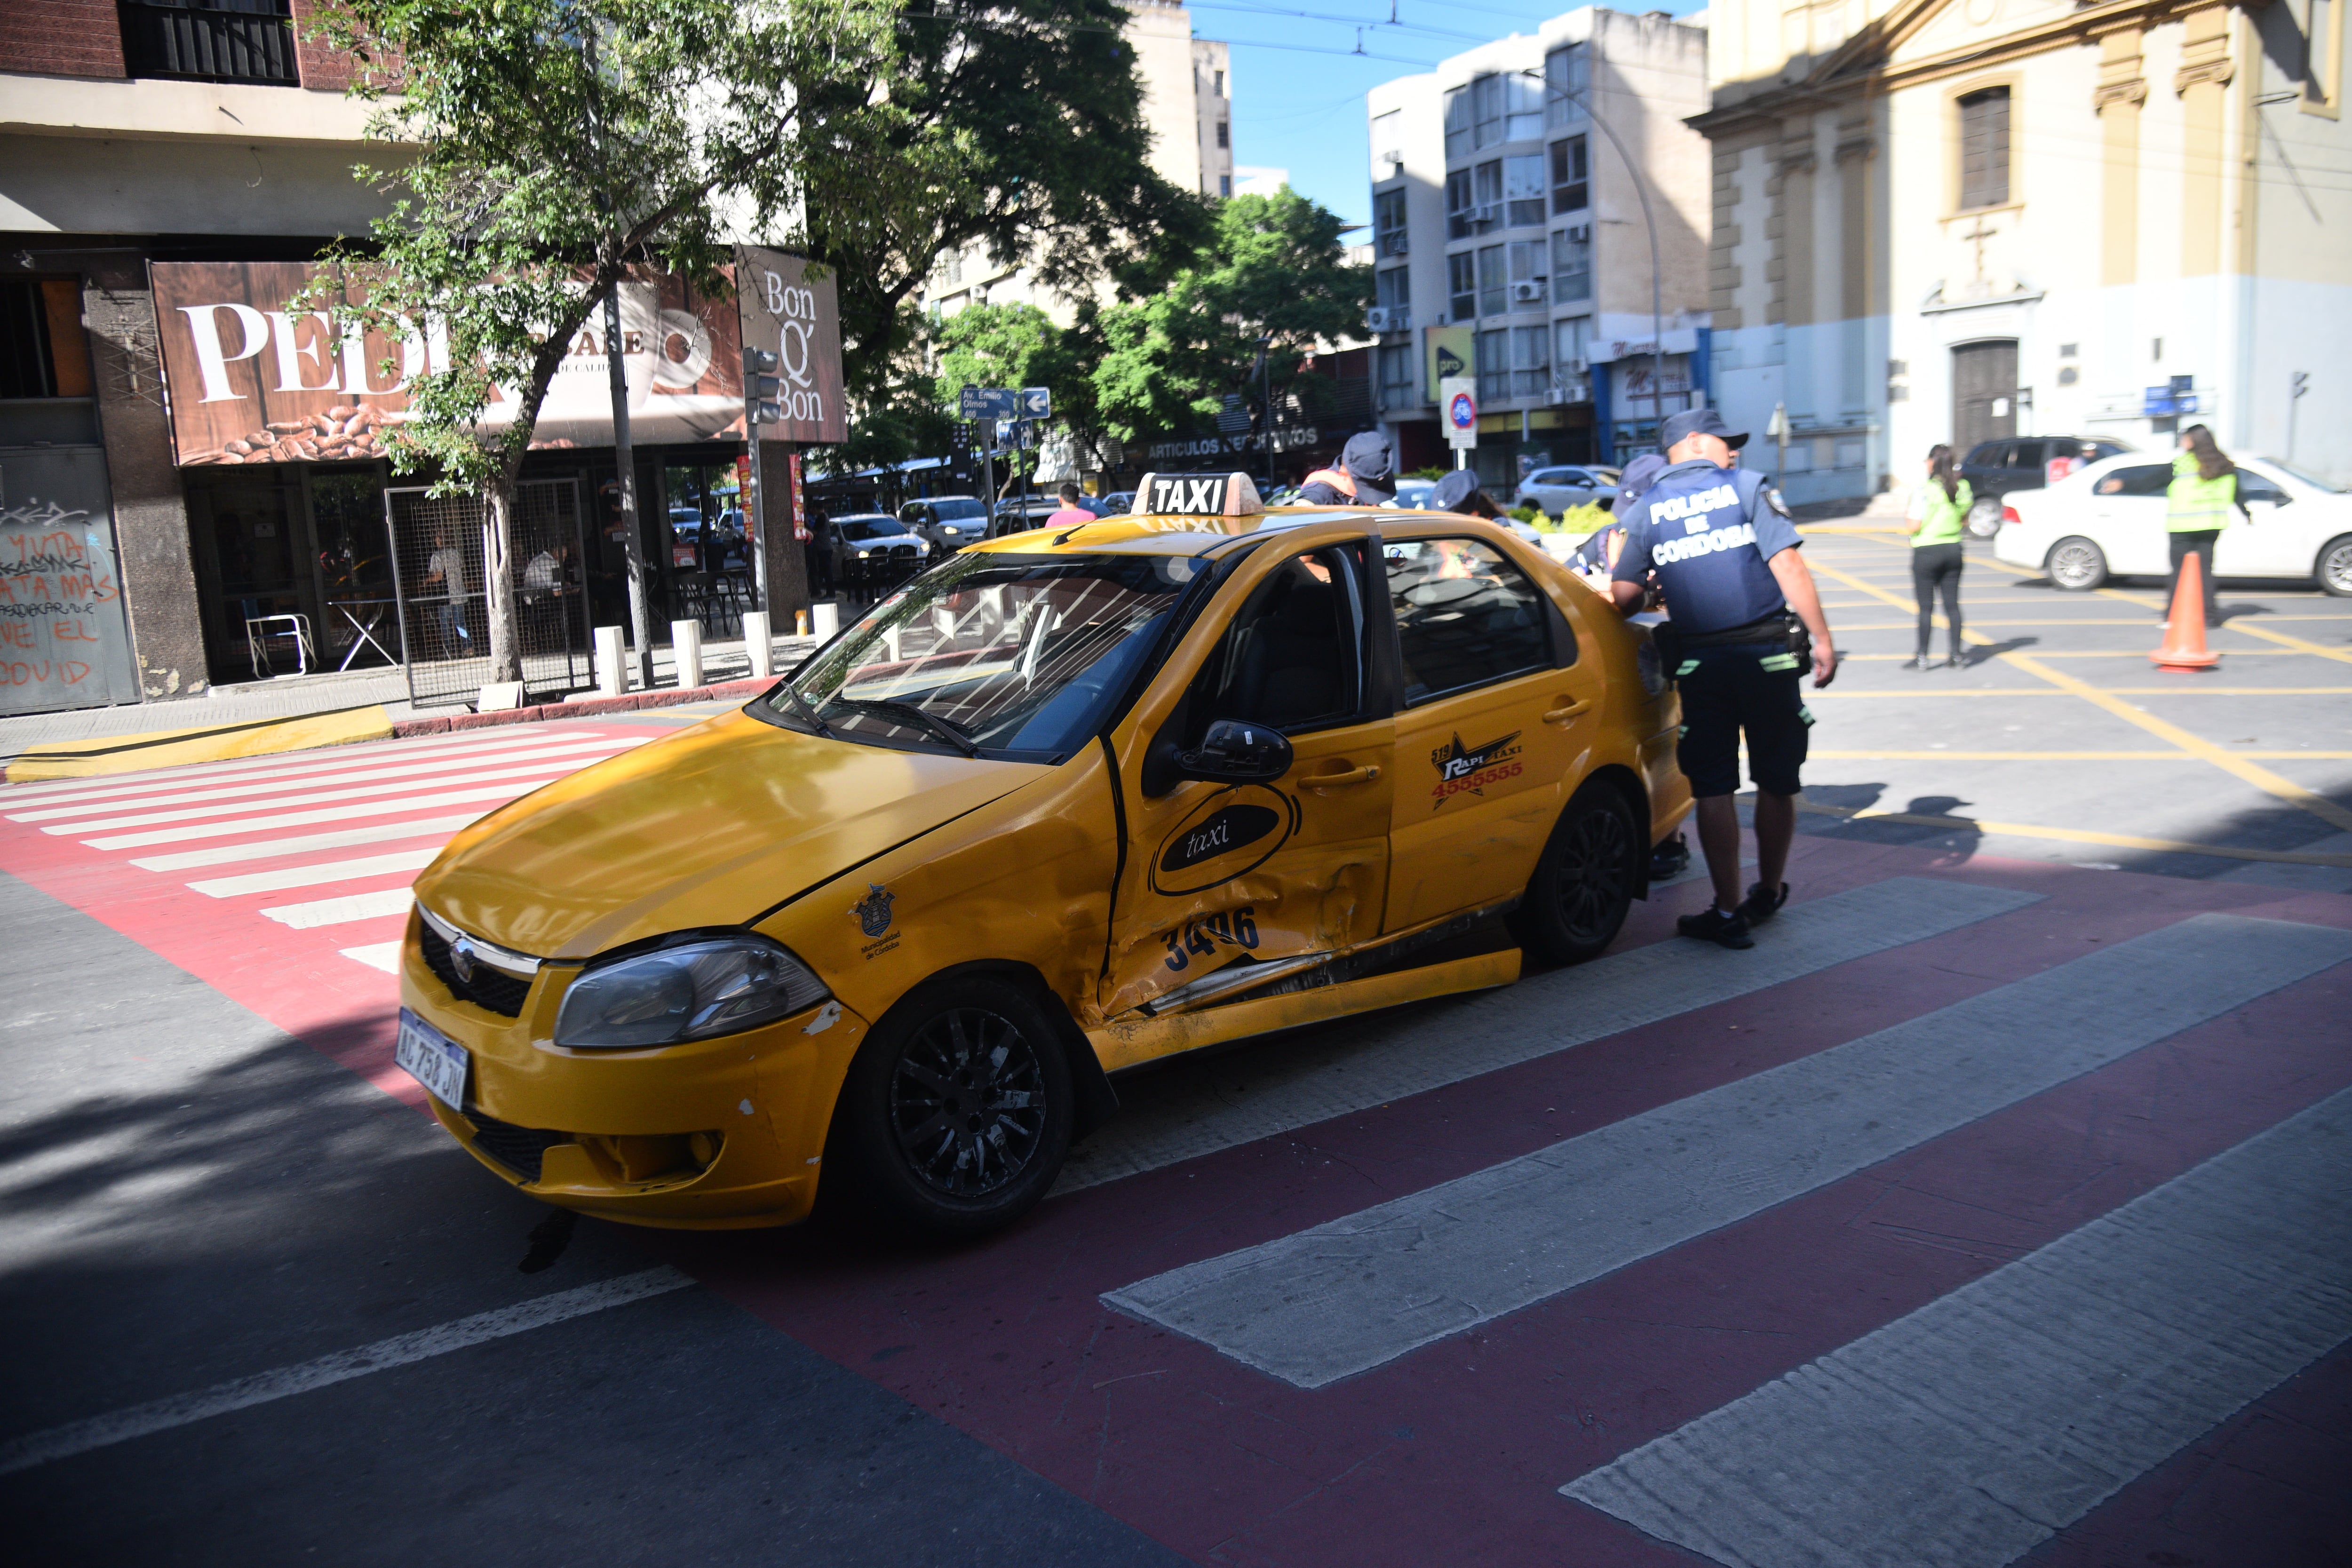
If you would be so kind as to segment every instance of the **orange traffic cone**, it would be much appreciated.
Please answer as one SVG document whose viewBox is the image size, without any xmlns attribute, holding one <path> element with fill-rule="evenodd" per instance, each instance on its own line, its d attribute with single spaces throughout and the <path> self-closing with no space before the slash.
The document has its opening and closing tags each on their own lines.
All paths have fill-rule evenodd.
<svg viewBox="0 0 2352 1568">
<path fill-rule="evenodd" d="M 2214 668 L 2220 657 L 2207 649 L 2205 635 L 2205 611 L 2200 557 L 2193 551 L 2185 554 L 2168 619 L 2163 643 L 2148 657 L 2158 668 L 2187 671 Z"/>
</svg>

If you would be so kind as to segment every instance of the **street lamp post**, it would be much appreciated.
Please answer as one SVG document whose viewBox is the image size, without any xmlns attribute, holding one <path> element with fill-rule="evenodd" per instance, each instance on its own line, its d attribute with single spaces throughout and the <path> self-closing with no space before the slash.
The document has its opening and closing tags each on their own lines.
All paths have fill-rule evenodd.
<svg viewBox="0 0 2352 1568">
<path fill-rule="evenodd" d="M 1586 94 L 1557 86 L 1539 69 L 1528 68 L 1517 73 L 1540 81 L 1548 92 L 1580 106 L 1618 153 L 1633 183 L 1646 227 L 1653 268 L 1653 398 L 1654 417 L 1663 424 L 1662 259 L 1654 213 L 1643 174 L 1612 128 L 1592 108 Z"/>
</svg>

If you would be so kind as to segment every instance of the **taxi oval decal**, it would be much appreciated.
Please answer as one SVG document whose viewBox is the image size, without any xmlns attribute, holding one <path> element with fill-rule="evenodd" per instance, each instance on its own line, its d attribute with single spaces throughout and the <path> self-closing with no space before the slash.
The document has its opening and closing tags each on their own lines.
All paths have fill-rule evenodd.
<svg viewBox="0 0 2352 1568">
<path fill-rule="evenodd" d="M 1250 872 L 1277 851 L 1296 829 L 1299 814 L 1296 802 L 1276 791 L 1256 784 L 1240 784 L 1219 790 L 1203 800 L 1163 841 L 1151 868 L 1150 885 L 1160 895 L 1181 896 L 1204 890 Z"/>
</svg>

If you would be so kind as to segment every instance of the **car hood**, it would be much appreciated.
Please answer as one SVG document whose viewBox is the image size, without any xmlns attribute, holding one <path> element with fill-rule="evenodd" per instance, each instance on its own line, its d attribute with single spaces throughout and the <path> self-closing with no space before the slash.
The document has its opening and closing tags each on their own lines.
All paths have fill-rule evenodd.
<svg viewBox="0 0 2352 1568">
<path fill-rule="evenodd" d="M 527 955 L 577 961 L 627 942 L 675 931 L 741 924 L 856 865 L 1021 786 L 1045 771 L 1041 766 L 882 748 L 818 737 L 769 724 L 739 710 L 591 766 L 500 808 L 460 834 L 415 883 L 423 904 L 466 931 Z"/>
</svg>

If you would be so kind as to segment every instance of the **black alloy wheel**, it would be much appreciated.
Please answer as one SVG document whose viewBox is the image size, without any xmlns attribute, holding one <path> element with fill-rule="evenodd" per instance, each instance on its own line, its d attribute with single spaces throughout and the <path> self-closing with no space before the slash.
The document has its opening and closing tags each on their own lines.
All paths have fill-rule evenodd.
<svg viewBox="0 0 2352 1568">
<path fill-rule="evenodd" d="M 1058 1173 L 1071 1140 L 1075 1090 L 1062 1040 L 1038 1001 L 1009 979 L 982 973 L 919 985 L 889 1011 L 850 1065 L 828 1139 L 819 1202 L 827 1211 L 875 1217 L 892 1228 L 944 1237 L 971 1237 L 1008 1225 L 1040 1201 Z"/>
<path fill-rule="evenodd" d="M 1599 955 L 1614 940 L 1629 913 L 1642 855 L 1645 853 L 1631 809 L 1619 791 L 1603 782 L 1592 780 L 1580 788 L 1567 806 L 1539 859 L 1512 924 L 1524 947 L 1538 961 L 1552 964 L 1576 963 Z"/>
</svg>

